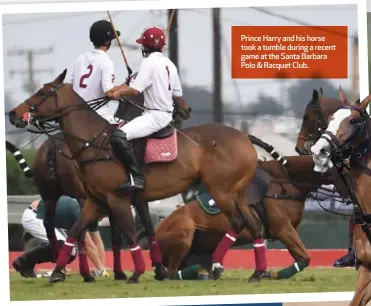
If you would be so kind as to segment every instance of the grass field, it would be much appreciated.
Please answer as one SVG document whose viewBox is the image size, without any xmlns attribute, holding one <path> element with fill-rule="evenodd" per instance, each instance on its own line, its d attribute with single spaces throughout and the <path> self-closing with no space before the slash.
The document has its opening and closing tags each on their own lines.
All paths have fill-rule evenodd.
<svg viewBox="0 0 371 306">
<path fill-rule="evenodd" d="M 127 284 L 126 282 L 114 281 L 112 276 L 108 279 L 97 279 L 96 283 L 83 283 L 80 275 L 70 275 L 64 283 L 49 284 L 47 278 L 29 279 L 23 279 L 16 273 L 10 273 L 10 301 L 29 300 L 79 299 L 98 298 L 156 297 L 167 296 L 185 296 L 208 295 L 280 293 L 330 292 L 354 291 L 357 273 L 354 269 L 324 269 L 307 269 L 288 280 L 275 281 L 271 280 L 265 280 L 258 284 L 247 283 L 247 279 L 251 274 L 252 270 L 227 270 L 219 281 L 172 281 L 158 282 L 153 280 L 153 273 L 148 272 L 143 275 L 139 284 Z"/>
</svg>

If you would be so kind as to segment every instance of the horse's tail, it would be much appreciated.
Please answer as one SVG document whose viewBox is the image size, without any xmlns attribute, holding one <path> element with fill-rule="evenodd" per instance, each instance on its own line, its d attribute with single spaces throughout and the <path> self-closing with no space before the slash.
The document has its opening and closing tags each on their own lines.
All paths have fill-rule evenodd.
<svg viewBox="0 0 371 306">
<path fill-rule="evenodd" d="M 288 161 L 287 160 L 284 156 L 282 156 L 277 152 L 275 150 L 273 146 L 269 144 L 266 143 L 260 139 L 252 135 L 249 135 L 249 137 L 251 141 L 253 144 L 258 146 L 263 149 L 268 153 L 276 160 L 281 164 L 284 165 L 286 165 Z"/>
<path fill-rule="evenodd" d="M 33 177 L 33 175 L 32 171 L 28 165 L 23 155 L 20 151 L 15 145 L 8 141 L 6 141 L 6 150 L 13 154 L 14 158 L 18 161 L 19 166 L 22 170 L 24 173 L 26 177 L 31 178 Z"/>
</svg>

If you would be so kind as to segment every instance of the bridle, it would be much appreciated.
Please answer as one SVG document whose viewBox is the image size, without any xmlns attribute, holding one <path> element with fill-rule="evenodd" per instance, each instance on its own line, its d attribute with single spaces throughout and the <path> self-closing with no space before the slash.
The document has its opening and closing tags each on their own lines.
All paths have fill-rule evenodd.
<svg viewBox="0 0 371 306">
<path fill-rule="evenodd" d="M 328 131 L 325 131 L 320 137 L 320 139 L 324 139 L 329 143 L 331 147 L 332 159 L 335 164 L 342 166 L 342 170 L 346 166 L 344 161 L 356 161 L 360 159 L 368 152 L 369 148 L 370 133 L 367 124 L 367 118 L 368 114 L 365 110 L 361 110 L 351 105 L 349 106 L 342 107 L 338 109 L 348 109 L 352 111 L 357 111 L 361 116 L 361 120 L 358 120 L 351 123 L 354 128 L 353 133 L 342 143 L 339 142 L 335 135 Z M 366 133 L 366 136 L 357 151 L 352 143 L 362 131 Z"/>
<path fill-rule="evenodd" d="M 367 174 L 371 176 L 371 170 L 366 164 L 362 163 L 362 160 L 365 155 L 370 152 L 371 139 L 370 126 L 370 119 L 366 110 L 361 110 L 352 105 L 348 106 L 345 106 L 339 109 L 348 109 L 359 112 L 361 116 L 361 120 L 354 121 L 352 124 L 355 128 L 352 134 L 341 144 L 338 140 L 335 135 L 327 131 L 319 138 L 325 139 L 330 144 L 331 152 L 331 159 L 334 165 L 337 169 L 348 191 L 349 197 L 353 204 L 355 219 L 355 224 L 359 224 L 371 243 L 371 214 L 365 214 L 362 210 L 356 195 L 350 187 L 350 184 L 344 174 L 344 168 L 350 170 L 345 161 L 349 161 L 351 166 L 358 166 Z M 352 143 L 363 131 L 365 134 L 365 138 L 356 149 Z"/>
<path fill-rule="evenodd" d="M 48 99 L 54 96 L 55 105 L 56 109 L 60 109 L 58 107 L 58 91 L 63 85 L 63 83 L 56 85 L 52 83 L 48 83 L 43 85 L 46 86 L 52 86 L 51 90 L 43 94 L 43 96 L 41 100 L 36 104 L 32 104 L 30 103 L 30 99 L 27 99 L 23 102 L 25 103 L 29 106 L 30 110 L 28 119 L 28 123 L 32 125 L 32 121 L 34 121 L 38 123 L 38 124 L 42 122 L 50 121 L 53 119 L 57 118 L 61 116 L 58 112 L 56 115 L 50 116 L 42 116 L 44 117 L 37 116 L 37 108 L 44 104 Z"/>
<path fill-rule="evenodd" d="M 311 103 L 306 107 L 306 113 L 308 109 L 314 109 L 314 118 L 310 121 L 317 122 L 317 125 L 312 123 L 308 128 L 309 133 L 307 138 L 302 135 L 298 134 L 298 138 L 300 138 L 306 141 L 304 144 L 305 153 L 308 155 L 312 155 L 311 149 L 314 145 L 323 135 L 327 128 L 328 124 L 327 120 L 325 120 L 325 116 L 323 112 L 320 103 L 319 99 L 317 104 Z M 345 198 L 341 197 L 343 201 L 350 204 L 352 200 L 351 193 L 349 192 L 349 188 L 344 176 L 340 169 L 347 167 L 345 160 L 341 167 L 337 168 L 339 175 L 348 191 L 348 196 Z M 316 127 L 316 128 L 313 132 L 312 130 Z M 346 150 L 344 149 L 344 155 Z M 321 206 L 319 202 L 317 203 Z"/>
<path fill-rule="evenodd" d="M 107 155 L 103 157 L 97 157 L 98 153 L 93 160 L 76 160 L 83 151 L 89 147 L 96 147 L 99 149 L 99 153 L 103 147 L 103 142 L 99 145 L 95 145 L 95 142 L 101 135 L 106 136 L 105 132 L 111 125 L 107 122 L 101 130 L 101 131 L 94 135 L 92 139 L 88 140 L 82 139 L 73 135 L 66 133 L 61 126 L 58 129 L 69 136 L 74 138 L 79 141 L 85 143 L 82 147 L 70 156 L 65 153 L 60 149 L 58 147 L 55 141 L 55 137 L 41 125 L 44 123 L 54 121 L 64 116 L 73 111 L 82 110 L 87 110 L 86 106 L 90 106 L 95 111 L 110 101 L 109 97 L 103 97 L 88 101 L 84 103 L 59 107 L 59 89 L 63 87 L 64 83 L 56 85 L 52 83 L 47 83 L 43 86 L 51 86 L 51 90 L 43 94 L 42 99 L 37 103 L 30 103 L 30 98 L 24 101 L 30 108 L 28 119 L 28 124 L 35 127 L 43 134 L 47 135 L 48 137 L 53 143 L 61 155 L 70 160 L 75 160 L 81 164 L 85 164 L 101 160 L 113 160 L 112 156 Z M 55 97 L 54 101 L 56 110 L 57 110 L 55 114 L 48 116 L 42 116 L 38 115 L 38 108 L 52 97 Z M 110 148 L 104 148 L 108 150 Z"/>
<path fill-rule="evenodd" d="M 28 105 L 30 109 L 29 113 L 31 118 L 29 121 L 29 123 L 34 125 L 33 121 L 40 123 L 52 121 L 64 116 L 70 112 L 78 110 L 83 110 L 86 104 L 90 106 L 94 110 L 98 109 L 110 101 L 109 97 L 103 97 L 95 99 L 88 101 L 84 104 L 70 105 L 62 107 L 59 107 L 58 100 L 59 102 L 59 91 L 65 84 L 63 83 L 56 85 L 53 83 L 46 83 L 43 87 L 47 86 L 51 86 L 51 90 L 44 93 L 42 99 L 37 103 L 30 103 L 30 99 L 23 101 Z M 55 109 L 58 111 L 54 114 L 49 116 L 43 116 L 37 115 L 38 111 L 37 108 L 43 105 L 50 97 L 55 97 L 54 101 L 55 103 Z"/>
</svg>

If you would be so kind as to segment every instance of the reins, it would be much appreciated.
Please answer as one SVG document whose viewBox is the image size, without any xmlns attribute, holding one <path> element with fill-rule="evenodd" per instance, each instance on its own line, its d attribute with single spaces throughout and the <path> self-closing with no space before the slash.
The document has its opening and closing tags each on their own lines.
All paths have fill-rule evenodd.
<svg viewBox="0 0 371 306">
<path fill-rule="evenodd" d="M 58 152 L 64 157 L 70 160 L 75 160 L 81 164 L 86 164 L 91 162 L 111 160 L 114 158 L 108 155 L 99 158 L 98 156 L 102 149 L 110 150 L 107 148 L 103 148 L 104 139 L 100 145 L 95 145 L 95 141 L 102 135 L 108 135 L 104 132 L 112 126 L 108 122 L 92 139 L 88 140 L 82 139 L 76 136 L 66 132 L 64 130 L 61 126 L 50 129 L 49 121 L 59 119 L 74 111 L 86 111 L 91 110 L 95 111 L 107 104 L 111 99 L 107 97 L 98 98 L 75 105 L 60 107 L 58 105 L 59 96 L 58 91 L 63 85 L 56 86 L 53 84 L 47 84 L 51 85 L 53 90 L 47 93 L 41 101 L 36 105 L 31 105 L 30 108 L 32 117 L 28 123 L 38 129 L 40 134 L 45 134 L 52 141 Z M 61 131 L 65 135 L 73 138 L 78 141 L 85 143 L 86 144 L 70 156 L 63 152 L 56 143 L 54 135 L 51 135 L 51 131 L 57 131 L 57 130 Z M 50 116 L 39 117 L 33 114 L 32 113 L 36 111 L 38 107 L 53 96 L 55 96 L 55 102 L 58 112 Z M 98 148 L 98 153 L 94 159 L 88 160 L 76 160 L 81 153 L 88 147 Z M 41 124 L 49 124 L 49 129 L 41 126 Z"/>
<path fill-rule="evenodd" d="M 286 180 L 282 181 L 277 180 L 271 182 L 280 185 L 290 184 L 300 192 L 300 187 L 309 187 L 312 189 L 307 192 L 305 196 L 300 196 L 288 194 L 280 194 L 274 193 L 276 194 L 267 195 L 264 197 L 271 198 L 277 200 L 284 199 L 291 200 L 295 200 L 299 201 L 306 200 L 308 197 L 316 201 L 318 204 L 324 211 L 338 215 L 345 216 L 351 216 L 351 214 L 347 214 L 333 211 L 326 208 L 321 204 L 318 198 L 314 196 L 314 192 L 318 194 L 322 194 L 327 196 L 327 199 L 332 199 L 336 201 L 343 201 L 344 199 L 343 197 L 334 195 L 329 195 L 323 191 L 331 191 L 333 194 L 333 190 L 312 184 L 302 182 L 298 182 L 292 179 L 289 174 L 287 168 L 287 164 L 283 165 L 279 163 L 281 168 L 284 172 Z"/>
</svg>

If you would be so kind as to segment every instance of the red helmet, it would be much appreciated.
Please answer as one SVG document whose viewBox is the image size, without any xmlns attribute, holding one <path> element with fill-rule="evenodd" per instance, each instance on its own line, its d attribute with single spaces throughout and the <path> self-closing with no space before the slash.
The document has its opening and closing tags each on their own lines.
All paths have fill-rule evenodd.
<svg viewBox="0 0 371 306">
<path fill-rule="evenodd" d="M 136 40 L 137 43 L 143 45 L 157 49 L 161 49 L 166 43 L 165 42 L 165 36 L 164 32 L 161 28 L 154 26 L 150 26 L 145 29 L 142 33 L 140 38 Z"/>
</svg>

